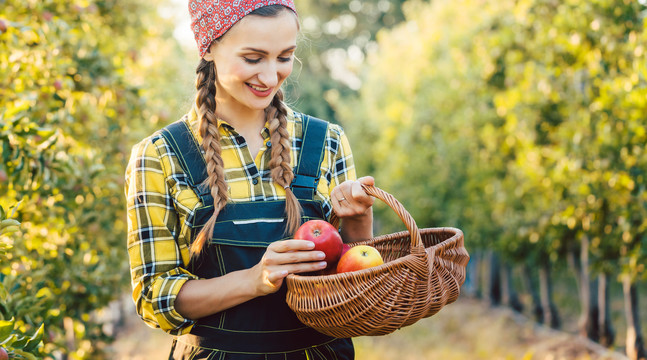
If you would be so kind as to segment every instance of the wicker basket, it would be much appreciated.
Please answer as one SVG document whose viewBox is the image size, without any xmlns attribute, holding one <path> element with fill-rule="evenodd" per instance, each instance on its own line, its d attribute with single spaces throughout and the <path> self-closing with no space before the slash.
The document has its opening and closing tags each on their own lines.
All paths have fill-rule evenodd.
<svg viewBox="0 0 647 360">
<path fill-rule="evenodd" d="M 395 211 L 409 230 L 351 244 L 354 245 L 366 244 L 375 247 L 381 254 L 385 263 L 379 266 L 358 271 L 331 275 L 305 276 L 291 274 L 286 279 L 288 290 L 286 302 L 304 324 L 330 336 L 342 338 L 370 335 L 384 335 L 437 313 L 445 305 L 455 301 L 465 280 L 465 268 L 470 258 L 464 247 L 462 230 L 454 228 L 428 228 L 419 230 L 411 216 L 393 196 L 376 187 L 364 186 L 366 193 L 383 201 Z M 339 221 L 334 218 L 333 225 Z"/>
</svg>

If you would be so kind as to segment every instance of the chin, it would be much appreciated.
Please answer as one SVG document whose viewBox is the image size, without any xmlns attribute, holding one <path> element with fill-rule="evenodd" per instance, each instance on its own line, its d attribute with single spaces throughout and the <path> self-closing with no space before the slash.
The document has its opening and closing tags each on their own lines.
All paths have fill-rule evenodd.
<svg viewBox="0 0 647 360">
<path fill-rule="evenodd" d="M 254 99 L 254 101 L 249 101 L 248 105 L 251 109 L 258 110 L 264 110 L 270 106 L 275 95 L 276 94 L 274 94 L 264 99 Z"/>
</svg>

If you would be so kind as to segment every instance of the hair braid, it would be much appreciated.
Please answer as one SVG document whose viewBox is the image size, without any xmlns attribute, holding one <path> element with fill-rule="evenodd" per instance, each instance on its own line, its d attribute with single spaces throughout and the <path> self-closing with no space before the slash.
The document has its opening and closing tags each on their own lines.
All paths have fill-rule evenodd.
<svg viewBox="0 0 647 360">
<path fill-rule="evenodd" d="M 202 146 L 204 148 L 207 165 L 207 178 L 202 185 L 209 188 L 214 201 L 214 211 L 190 247 L 191 254 L 196 255 L 201 252 L 208 240 L 212 238 L 213 229 L 219 212 L 226 204 L 228 196 L 228 188 L 225 180 L 223 160 L 221 156 L 220 135 L 217 122 L 216 112 L 216 75 L 215 66 L 213 62 L 202 59 L 196 70 L 197 77 L 196 82 L 197 93 L 196 102 L 199 119 L 199 131 L 203 139 Z"/>
<path fill-rule="evenodd" d="M 289 234 L 293 234 L 297 229 L 301 223 L 301 217 L 302 209 L 296 197 L 289 186 L 294 178 L 294 175 L 291 164 L 291 148 L 290 137 L 287 127 L 287 111 L 283 103 L 283 95 L 280 89 L 273 99 L 271 105 L 273 111 L 268 111 L 269 121 L 270 139 L 272 143 L 270 166 L 272 179 L 281 186 L 285 188 L 286 196 L 286 209 L 287 225 L 286 230 Z"/>
</svg>

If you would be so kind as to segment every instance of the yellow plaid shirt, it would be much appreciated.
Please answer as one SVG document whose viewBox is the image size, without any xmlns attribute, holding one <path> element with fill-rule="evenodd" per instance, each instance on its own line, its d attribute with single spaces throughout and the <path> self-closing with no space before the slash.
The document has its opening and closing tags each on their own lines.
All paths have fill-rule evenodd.
<svg viewBox="0 0 647 360">
<path fill-rule="evenodd" d="M 187 183 L 187 177 L 178 160 L 160 133 L 156 132 L 133 147 L 125 175 L 126 179 L 125 189 L 127 200 L 128 232 L 128 250 L 133 291 L 132 295 L 138 313 L 149 326 L 161 329 L 173 335 L 188 334 L 194 322 L 181 316 L 175 309 L 174 301 L 182 285 L 188 280 L 198 278 L 187 270 L 189 261 L 190 229 L 186 220 L 192 217 L 194 210 L 202 205 L 198 197 Z M 285 198 L 285 190 L 271 179 L 268 165 L 270 160 L 270 135 L 267 125 L 261 130 L 264 143 L 254 160 L 242 138 L 226 121 L 218 121 L 230 202 L 278 200 Z M 326 138 L 325 154 L 321 166 L 321 176 L 315 197 L 322 202 L 327 217 L 331 213 L 330 194 L 335 186 L 346 180 L 356 180 L 356 175 L 352 155 L 348 140 L 340 126 L 330 124 Z M 300 149 L 302 132 L 300 114 L 288 110 L 288 131 L 291 137 L 292 149 L 292 167 L 296 165 Z M 182 119 L 188 122 L 198 142 L 202 142 L 198 129 L 198 118 L 194 109 Z"/>
</svg>

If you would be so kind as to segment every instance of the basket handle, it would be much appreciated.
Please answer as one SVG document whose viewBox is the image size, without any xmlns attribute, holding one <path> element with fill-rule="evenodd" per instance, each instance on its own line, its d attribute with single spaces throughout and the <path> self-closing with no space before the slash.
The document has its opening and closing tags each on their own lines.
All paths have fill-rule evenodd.
<svg viewBox="0 0 647 360">
<path fill-rule="evenodd" d="M 409 231 L 411 240 L 411 249 L 412 253 L 420 251 L 424 251 L 421 238 L 418 227 L 411 215 L 397 199 L 385 191 L 377 187 L 362 184 L 362 188 L 366 193 L 383 201 L 396 213 Z M 340 219 L 337 216 L 333 211 L 330 217 L 330 223 L 337 228 L 339 228 Z"/>
</svg>

